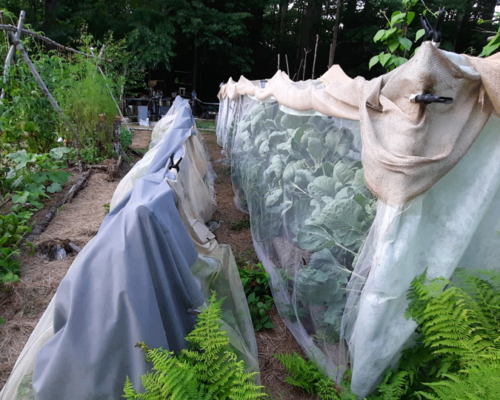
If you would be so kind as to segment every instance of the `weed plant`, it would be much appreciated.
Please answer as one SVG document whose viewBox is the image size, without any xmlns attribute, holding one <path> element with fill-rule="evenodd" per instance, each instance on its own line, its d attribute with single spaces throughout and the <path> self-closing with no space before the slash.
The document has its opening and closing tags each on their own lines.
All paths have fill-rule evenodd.
<svg viewBox="0 0 500 400">
<path fill-rule="evenodd" d="M 274 303 L 269 286 L 269 276 L 260 262 L 254 267 L 248 264 L 244 267 L 238 269 L 247 299 L 253 325 L 256 332 L 264 329 L 272 329 L 274 326 L 269 317 L 269 313 Z"/>
</svg>

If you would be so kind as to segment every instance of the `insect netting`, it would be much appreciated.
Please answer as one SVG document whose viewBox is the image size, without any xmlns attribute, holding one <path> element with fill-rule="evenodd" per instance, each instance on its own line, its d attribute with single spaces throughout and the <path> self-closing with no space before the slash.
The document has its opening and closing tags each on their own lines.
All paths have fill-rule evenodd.
<svg viewBox="0 0 500 400">
<path fill-rule="evenodd" d="M 240 209 L 249 212 L 255 249 L 270 274 L 274 298 L 281 315 L 307 352 L 334 374 L 339 365 L 345 365 L 345 360 L 340 359 L 339 344 L 341 321 L 348 295 L 347 285 L 353 272 L 355 258 L 374 219 L 376 203 L 364 183 L 358 122 L 324 116 L 317 113 L 296 112 L 280 105 L 275 101 L 264 102 L 249 100 L 237 125 L 231 155 L 232 177 L 236 203 Z"/>
<path fill-rule="evenodd" d="M 439 277 L 452 278 L 456 268 L 481 269 L 499 269 L 500 249 L 500 121 L 500 56 L 481 59 L 440 51 L 426 41 L 411 60 L 387 74 L 369 81 L 362 78 L 350 79 L 336 65 L 317 81 L 292 82 L 281 70 L 261 88 L 243 78 L 220 88 L 219 97 L 228 107 L 235 106 L 234 129 L 228 131 L 225 150 L 230 157 L 236 206 L 249 213 L 255 250 L 270 276 L 273 293 L 278 310 L 300 345 L 339 383 L 347 366 L 352 369 L 351 389 L 362 399 L 376 387 L 389 367 L 396 365 L 402 350 L 414 343 L 416 324 L 404 316 L 408 303 L 406 296 L 412 280 L 426 271 L 429 278 Z M 415 103 L 415 96 L 429 93 L 453 100 L 446 103 Z"/>
</svg>

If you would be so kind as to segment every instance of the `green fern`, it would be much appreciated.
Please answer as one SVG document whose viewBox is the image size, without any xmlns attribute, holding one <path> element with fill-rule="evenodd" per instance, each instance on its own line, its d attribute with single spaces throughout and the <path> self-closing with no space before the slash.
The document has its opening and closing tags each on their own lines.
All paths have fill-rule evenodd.
<svg viewBox="0 0 500 400">
<path fill-rule="evenodd" d="M 422 334 L 416 345 L 404 352 L 397 369 L 387 373 L 384 380 L 378 387 L 376 392 L 370 399 L 396 400 L 401 399 L 442 399 L 492 400 L 498 398 L 500 391 L 500 273 L 482 272 L 482 277 L 463 271 L 458 271 L 456 284 L 443 278 L 428 281 L 425 274 L 414 279 L 408 294 L 410 302 L 406 315 L 416 321 Z"/>
<path fill-rule="evenodd" d="M 148 400 L 248 400 L 256 399 L 267 396 L 261 390 L 263 386 L 257 386 L 254 381 L 255 373 L 245 373 L 243 360 L 238 361 L 237 357 L 229 345 L 230 341 L 226 333 L 220 329 L 221 325 L 220 318 L 222 301 L 216 301 L 215 293 L 210 300 L 210 306 L 199 315 L 196 326 L 186 339 L 191 347 L 178 354 L 161 349 L 151 349 L 143 344 L 139 344 L 147 356 L 147 360 L 153 363 L 153 372 L 147 373 L 141 377 L 145 392 L 139 394 L 135 391 L 131 382 L 128 378 L 125 384 L 123 397 L 127 399 Z"/>
<path fill-rule="evenodd" d="M 336 386 L 332 380 L 318 368 L 317 364 L 310 360 L 306 360 L 296 353 L 291 354 L 287 353 L 275 354 L 274 357 L 280 361 L 286 369 L 288 374 L 285 380 L 287 383 L 300 388 L 309 394 L 315 394 L 324 400 L 357 400 L 357 396 L 352 393 L 349 389 Z"/>
</svg>

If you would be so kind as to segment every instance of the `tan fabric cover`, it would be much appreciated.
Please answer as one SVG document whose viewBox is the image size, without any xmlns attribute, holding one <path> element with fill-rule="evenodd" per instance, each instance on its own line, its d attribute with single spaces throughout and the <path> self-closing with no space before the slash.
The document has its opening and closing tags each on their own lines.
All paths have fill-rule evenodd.
<svg viewBox="0 0 500 400">
<path fill-rule="evenodd" d="M 281 104 L 299 111 L 315 110 L 330 116 L 360 121 L 363 146 L 362 158 L 367 186 L 379 198 L 392 207 L 401 205 L 425 192 L 452 168 L 466 154 L 495 108 L 500 112 L 500 55 L 484 59 L 456 56 L 454 62 L 429 42 L 425 42 L 414 57 L 403 65 L 387 74 L 369 81 L 361 77 L 351 79 L 336 65 L 317 81 L 292 82 L 284 72 L 280 71 L 262 89 L 243 77 L 236 83 L 230 81 L 219 94 L 220 98 L 227 96 L 233 99 L 243 95 L 252 95 L 261 101 L 272 96 Z M 439 104 L 426 105 L 410 103 L 410 95 L 429 93 L 454 98 L 454 103 L 449 105 Z"/>
<path fill-rule="evenodd" d="M 218 246 L 215 236 L 205 225 L 211 218 L 216 206 L 215 200 L 209 190 L 203 179 L 208 170 L 208 163 L 198 136 L 198 131 L 196 135 L 191 136 L 184 144 L 185 154 L 180 164 L 180 169 L 178 173 L 177 180 L 171 180 L 167 179 L 167 181 L 176 194 L 177 198 L 177 208 L 187 230 L 192 239 L 196 249 L 199 254 L 205 256 L 211 256 L 211 254 Z"/>
</svg>

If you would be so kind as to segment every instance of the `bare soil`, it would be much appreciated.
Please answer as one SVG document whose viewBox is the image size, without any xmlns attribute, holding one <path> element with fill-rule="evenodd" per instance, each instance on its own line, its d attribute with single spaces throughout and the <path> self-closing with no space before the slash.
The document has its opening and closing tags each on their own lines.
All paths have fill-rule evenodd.
<svg viewBox="0 0 500 400">
<path fill-rule="evenodd" d="M 136 150 L 143 150 L 148 149 L 151 139 L 151 135 L 153 128 L 149 129 L 145 128 L 146 127 L 141 127 L 137 124 L 127 126 L 132 131 L 132 143 L 129 147 Z"/>
<path fill-rule="evenodd" d="M 237 262 L 240 265 L 250 262 L 252 264 L 259 262 L 253 247 L 251 232 L 248 224 L 244 225 L 238 222 L 249 220 L 248 215 L 238 210 L 234 203 L 234 194 L 231 180 L 230 167 L 223 162 L 224 158 L 218 145 L 215 133 L 210 131 L 201 131 L 205 139 L 214 170 L 218 174 L 214 184 L 217 198 L 217 210 L 213 216 L 213 220 L 224 221 L 215 232 L 218 242 L 231 245 Z M 275 353 L 297 353 L 305 357 L 305 354 L 279 315 L 274 306 L 269 318 L 275 325 L 274 329 L 256 332 L 262 385 L 266 386 L 266 392 L 272 399 L 295 400 L 316 400 L 317 396 L 309 395 L 302 390 L 284 382 L 287 374 L 285 369 L 279 361 L 274 358 Z"/>
</svg>

